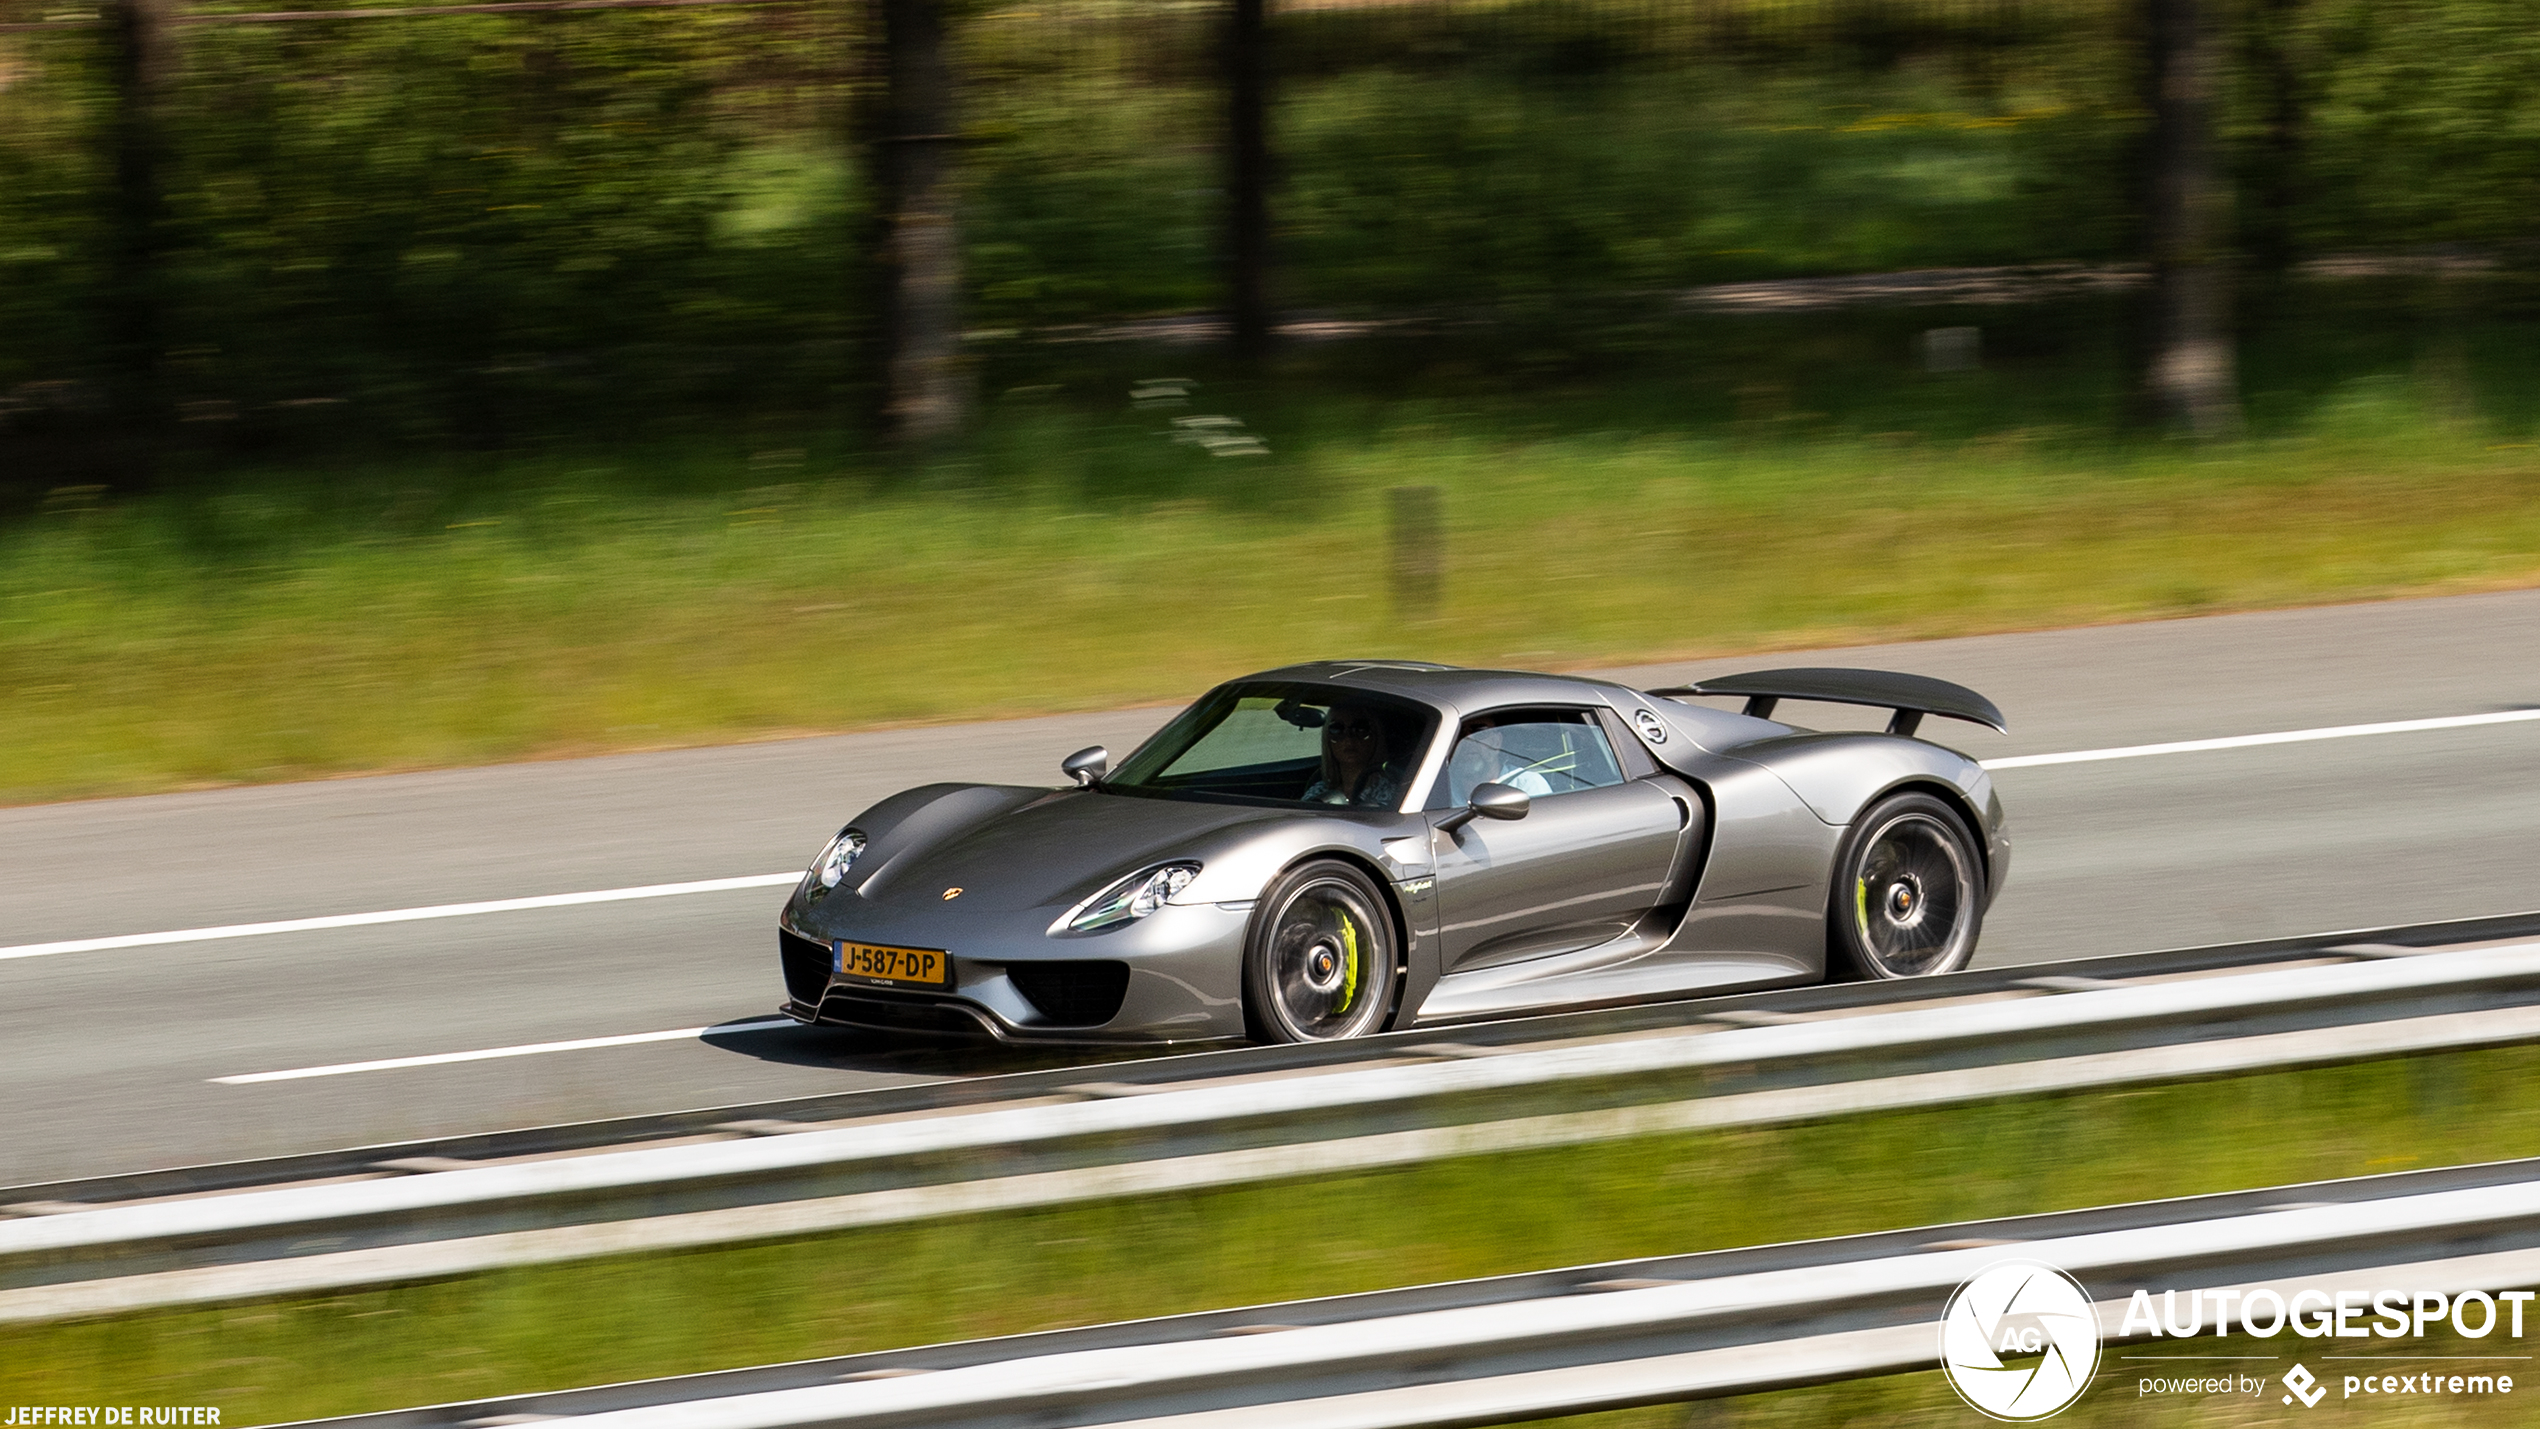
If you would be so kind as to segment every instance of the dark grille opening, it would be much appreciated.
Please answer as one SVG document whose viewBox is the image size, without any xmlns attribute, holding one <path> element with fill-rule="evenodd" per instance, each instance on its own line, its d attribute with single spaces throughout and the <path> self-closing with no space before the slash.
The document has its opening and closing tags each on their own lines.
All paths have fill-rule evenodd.
<svg viewBox="0 0 2540 1429">
<path fill-rule="evenodd" d="M 829 946 L 798 936 L 780 927 L 779 936 L 782 968 L 787 990 L 793 1000 L 807 1007 L 817 1007 L 828 982 L 833 960 Z"/>
<path fill-rule="evenodd" d="M 1118 961 L 1071 961 L 1008 964 L 1005 971 L 1016 988 L 1046 1018 L 1056 1025 L 1084 1027 L 1106 1023 L 1116 1016 L 1123 1001 L 1129 978 L 1129 966 Z"/>
</svg>

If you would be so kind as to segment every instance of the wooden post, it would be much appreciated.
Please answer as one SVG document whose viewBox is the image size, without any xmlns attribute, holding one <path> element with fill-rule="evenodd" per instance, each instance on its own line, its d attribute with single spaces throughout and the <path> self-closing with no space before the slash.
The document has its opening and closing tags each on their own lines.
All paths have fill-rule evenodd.
<svg viewBox="0 0 2540 1429">
<path fill-rule="evenodd" d="M 2149 57 L 2148 76 L 2154 121 L 2150 155 L 2148 233 L 2153 272 L 2150 349 L 2144 381 L 2147 402 L 2157 420 L 2204 438 L 2229 437 L 2240 429 L 2228 246 L 2230 197 L 2217 175 L 2213 152 L 2213 117 L 2219 81 L 2217 48 L 2205 0 L 2145 0 Z"/>
<path fill-rule="evenodd" d="M 881 134 L 873 149 L 882 205 L 877 234 L 886 426 L 895 442 L 922 446 L 954 436 L 965 426 L 971 404 L 970 375 L 962 356 L 960 307 L 962 272 L 953 172 L 957 141 L 952 74 L 947 50 L 942 0 L 873 0 L 873 16 L 881 47 Z"/>
<path fill-rule="evenodd" d="M 1267 119 L 1268 69 L 1265 0 L 1229 0 L 1223 58 L 1226 99 L 1224 248 L 1223 256 L 1232 352 L 1241 360 L 1256 361 L 1268 351 L 1273 333 L 1267 269 L 1270 261 L 1268 193 L 1270 164 Z"/>
<path fill-rule="evenodd" d="M 1388 492 L 1389 538 L 1393 592 L 1397 618 L 1410 622 L 1429 621 L 1437 616 L 1441 596 L 1445 538 L 1441 491 L 1433 485 L 1391 487 Z"/>
</svg>

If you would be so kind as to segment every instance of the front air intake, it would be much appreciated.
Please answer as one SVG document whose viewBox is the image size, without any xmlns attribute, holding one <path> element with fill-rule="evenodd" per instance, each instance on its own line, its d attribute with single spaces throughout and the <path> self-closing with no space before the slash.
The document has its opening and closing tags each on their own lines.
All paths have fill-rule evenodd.
<svg viewBox="0 0 2540 1429">
<path fill-rule="evenodd" d="M 1090 1027 L 1107 1023 L 1117 1015 L 1125 997 L 1130 971 L 1124 962 L 1103 960 L 1017 963 L 1006 966 L 1008 979 L 1045 1019 L 1057 1026 Z"/>
<path fill-rule="evenodd" d="M 818 1006 L 828 983 L 833 963 L 832 953 L 827 945 L 804 938 L 780 927 L 779 936 L 782 970 L 787 991 L 794 1002 L 808 1008 Z"/>
</svg>

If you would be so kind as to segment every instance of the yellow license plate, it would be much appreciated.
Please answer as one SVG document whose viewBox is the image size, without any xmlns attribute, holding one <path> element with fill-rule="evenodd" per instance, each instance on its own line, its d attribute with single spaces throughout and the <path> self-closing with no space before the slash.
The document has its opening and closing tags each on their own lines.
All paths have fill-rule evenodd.
<svg viewBox="0 0 2540 1429">
<path fill-rule="evenodd" d="M 947 988 L 951 985 L 949 957 L 941 950 L 909 949 L 841 942 L 836 945 L 835 972 L 842 977 L 887 984 Z"/>
</svg>

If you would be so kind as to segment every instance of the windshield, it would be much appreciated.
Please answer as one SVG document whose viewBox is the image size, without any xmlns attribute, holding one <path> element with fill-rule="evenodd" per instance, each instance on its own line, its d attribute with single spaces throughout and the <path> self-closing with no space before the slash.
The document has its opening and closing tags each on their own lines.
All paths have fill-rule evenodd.
<svg viewBox="0 0 2540 1429">
<path fill-rule="evenodd" d="M 1287 804 L 1321 804 L 1363 809 L 1399 809 L 1437 722 L 1435 713 L 1405 700 L 1323 685 L 1243 684 L 1219 689 L 1172 722 L 1103 783 L 1109 789 L 1173 795 L 1214 796 Z"/>
</svg>

